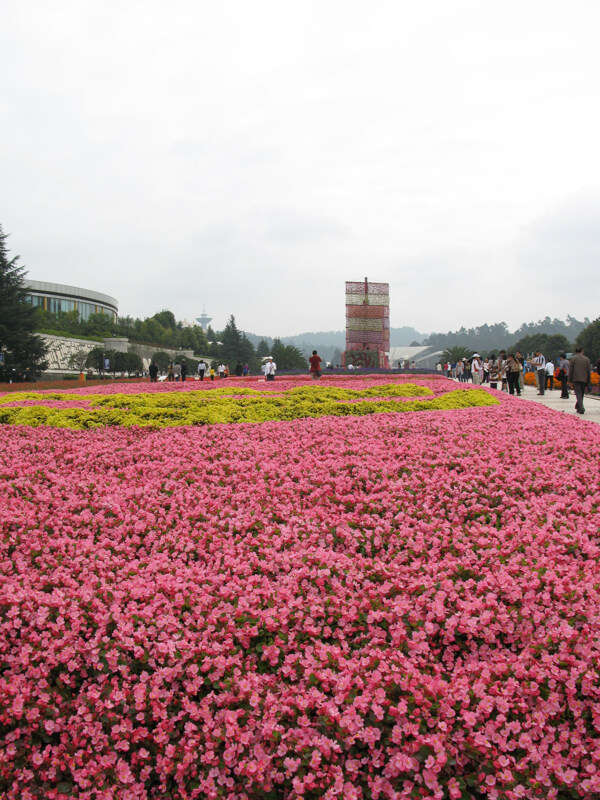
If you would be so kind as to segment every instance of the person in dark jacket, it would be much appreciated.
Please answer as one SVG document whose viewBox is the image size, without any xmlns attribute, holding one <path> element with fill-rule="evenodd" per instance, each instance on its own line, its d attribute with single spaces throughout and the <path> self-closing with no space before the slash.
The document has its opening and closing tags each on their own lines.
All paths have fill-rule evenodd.
<svg viewBox="0 0 600 800">
<path fill-rule="evenodd" d="M 509 392 L 512 396 L 515 392 L 520 397 L 521 391 L 519 383 L 520 365 L 514 353 L 510 353 L 507 357 L 506 366 L 506 372 Z"/>
<path fill-rule="evenodd" d="M 583 402 L 584 394 L 591 381 L 591 367 L 590 360 L 583 354 L 583 348 L 580 346 L 576 348 L 575 355 L 569 360 L 569 382 L 572 383 L 576 399 L 575 409 L 580 415 L 585 413 Z"/>
<path fill-rule="evenodd" d="M 568 384 L 569 361 L 566 358 L 566 354 L 561 352 L 558 362 L 558 378 L 561 384 L 561 399 L 569 399 Z"/>
<path fill-rule="evenodd" d="M 148 370 L 150 378 L 150 382 L 157 382 L 157 378 L 158 374 L 159 371 L 158 366 L 155 362 L 151 362 L 151 363 Z"/>
</svg>

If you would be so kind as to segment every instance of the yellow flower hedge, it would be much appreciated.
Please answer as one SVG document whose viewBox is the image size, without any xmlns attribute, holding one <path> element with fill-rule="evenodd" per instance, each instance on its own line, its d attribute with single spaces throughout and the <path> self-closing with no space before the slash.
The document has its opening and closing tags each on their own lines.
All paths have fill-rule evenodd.
<svg viewBox="0 0 600 800">
<path fill-rule="evenodd" d="M 0 424 L 64 427 L 78 429 L 108 426 L 137 426 L 157 428 L 187 425 L 207 425 L 219 423 L 258 422 L 329 416 L 361 416 L 370 414 L 422 410 L 446 410 L 498 404 L 498 400 L 482 389 L 459 389 L 436 397 L 431 389 L 413 384 L 390 384 L 362 390 L 353 390 L 336 387 L 310 386 L 297 387 L 281 393 L 260 391 L 246 388 L 227 388 L 204 391 L 191 391 L 77 395 L 62 393 L 29 393 L 13 394 L 0 399 Z M 420 397 L 428 399 L 401 400 Z M 11 407 L 1 407 L 9 402 Z"/>
</svg>

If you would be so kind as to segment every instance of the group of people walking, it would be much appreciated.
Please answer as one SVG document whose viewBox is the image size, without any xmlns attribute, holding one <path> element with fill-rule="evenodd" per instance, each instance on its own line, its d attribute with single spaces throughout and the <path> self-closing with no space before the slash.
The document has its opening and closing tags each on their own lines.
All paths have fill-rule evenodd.
<svg viewBox="0 0 600 800">
<path fill-rule="evenodd" d="M 206 377 L 213 381 L 218 376 L 220 380 L 230 376 L 229 366 L 220 361 L 215 367 L 216 361 L 208 365 L 202 358 L 197 365 L 197 373 L 201 382 Z M 167 373 L 166 380 L 176 382 L 185 381 L 189 373 L 187 363 L 182 358 L 181 362 L 170 362 L 167 368 Z M 250 373 L 249 364 L 242 365 L 240 361 L 236 364 L 235 373 L 237 377 L 247 377 Z M 157 363 L 152 361 L 149 367 L 148 372 L 151 382 L 157 382 L 160 370 Z"/>
<path fill-rule="evenodd" d="M 167 373 L 166 380 L 170 382 L 185 382 L 188 372 L 188 368 L 186 363 L 183 359 L 182 361 L 170 362 L 167 368 Z M 158 365 L 154 360 L 149 364 L 148 372 L 151 382 L 157 382 L 160 370 Z"/>
<path fill-rule="evenodd" d="M 579 346 L 575 348 L 575 353 L 569 360 L 563 352 L 555 365 L 551 361 L 547 361 L 541 351 L 536 351 L 535 356 L 532 360 L 532 366 L 535 370 L 538 395 L 544 395 L 547 388 L 552 389 L 555 380 L 559 382 L 561 387 L 561 398 L 569 399 L 569 385 L 571 385 L 576 399 L 575 411 L 580 414 L 585 413 L 584 403 L 583 399 L 585 394 L 591 388 L 591 363 L 589 358 L 584 355 L 583 348 Z M 595 368 L 600 371 L 600 358 Z"/>
<path fill-rule="evenodd" d="M 205 376 L 209 377 L 213 381 L 217 375 L 221 380 L 230 376 L 229 366 L 220 361 L 215 369 L 214 362 L 209 365 L 201 358 L 197 368 L 199 378 L 202 382 Z M 238 377 L 247 377 L 250 373 L 249 364 L 242 365 L 238 359 L 235 369 L 235 375 Z"/>
<path fill-rule="evenodd" d="M 520 395 L 524 387 L 524 374 L 531 370 L 535 376 L 538 395 L 544 395 L 547 389 L 553 390 L 555 383 L 560 384 L 561 398 L 568 399 L 570 385 L 576 397 L 576 411 L 581 414 L 585 413 L 583 398 L 591 383 L 591 364 L 589 358 L 583 354 L 583 347 L 577 347 L 574 354 L 569 360 L 564 352 L 559 357 L 556 363 L 546 359 L 542 352 L 538 350 L 528 363 L 521 352 L 507 353 L 503 349 L 498 356 L 493 354 L 483 359 L 478 353 L 474 353 L 471 359 L 463 358 L 460 362 L 443 365 L 443 372 L 461 382 L 472 382 L 477 385 L 489 383 L 490 387 L 506 390 L 511 394 Z M 595 369 L 600 373 L 600 358 Z"/>
<path fill-rule="evenodd" d="M 491 388 L 498 388 L 507 389 L 510 394 L 520 394 L 524 384 L 523 376 L 525 369 L 525 360 L 520 352 L 506 354 L 503 349 L 499 355 L 493 354 L 485 358 L 475 352 L 470 360 L 465 358 L 454 364 L 446 364 L 444 371 L 460 382 L 468 382 L 472 381 L 475 385 L 490 384 Z"/>
</svg>

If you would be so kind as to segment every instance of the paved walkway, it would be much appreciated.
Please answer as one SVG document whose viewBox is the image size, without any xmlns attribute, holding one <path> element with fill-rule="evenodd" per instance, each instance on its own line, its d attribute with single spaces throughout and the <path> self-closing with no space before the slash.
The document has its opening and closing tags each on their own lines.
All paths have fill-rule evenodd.
<svg viewBox="0 0 600 800">
<path fill-rule="evenodd" d="M 547 390 L 543 396 L 538 395 L 536 387 L 530 386 L 525 386 L 521 397 L 529 401 L 536 402 L 561 412 L 571 414 L 586 420 L 600 423 L 600 395 L 594 394 L 585 394 L 584 401 L 585 415 L 580 415 L 575 412 L 575 395 L 571 390 L 569 399 L 561 399 L 561 389 Z"/>
</svg>

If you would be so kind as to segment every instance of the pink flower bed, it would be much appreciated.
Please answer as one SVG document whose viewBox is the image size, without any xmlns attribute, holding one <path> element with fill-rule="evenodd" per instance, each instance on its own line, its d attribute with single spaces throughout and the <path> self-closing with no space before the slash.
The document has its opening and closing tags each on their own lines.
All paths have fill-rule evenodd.
<svg viewBox="0 0 600 800">
<path fill-rule="evenodd" d="M 2 430 L 0 681 L 0 796 L 7 799 L 286 798 L 592 798 L 600 796 L 600 476 L 596 426 L 505 396 L 498 407 L 202 428 L 62 430 L 5 426 Z"/>
</svg>

